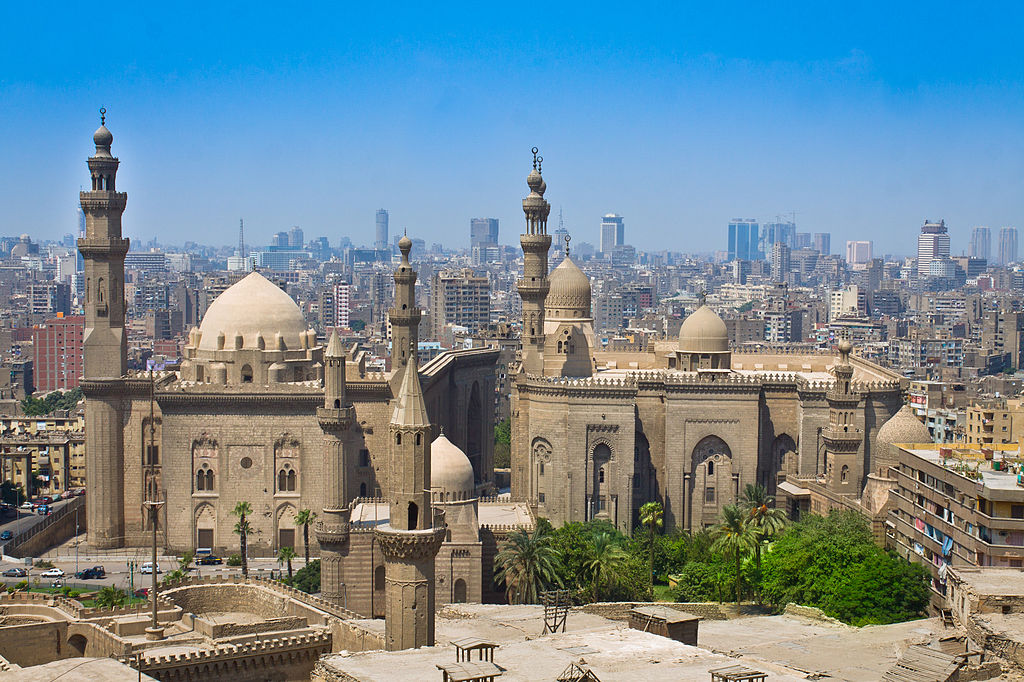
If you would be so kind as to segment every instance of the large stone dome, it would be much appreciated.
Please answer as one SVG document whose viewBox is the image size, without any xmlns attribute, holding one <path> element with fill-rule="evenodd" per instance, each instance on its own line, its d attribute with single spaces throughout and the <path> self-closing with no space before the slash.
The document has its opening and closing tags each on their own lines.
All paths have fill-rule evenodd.
<svg viewBox="0 0 1024 682">
<path fill-rule="evenodd" d="M 680 328 L 679 337 L 679 351 L 693 353 L 713 353 L 729 351 L 729 337 L 727 328 L 723 320 L 708 305 L 703 305 L 686 318 Z"/>
<path fill-rule="evenodd" d="M 589 278 L 567 255 L 562 261 L 549 275 L 549 292 L 545 300 L 545 309 L 552 312 L 551 317 L 562 318 L 591 318 L 591 286 Z"/>
<path fill-rule="evenodd" d="M 877 445 L 887 447 L 897 443 L 928 443 L 933 441 L 926 425 L 918 419 L 913 410 L 908 404 L 904 404 L 902 408 L 879 428 L 876 438 Z"/>
<path fill-rule="evenodd" d="M 472 465 L 465 453 L 442 434 L 431 443 L 431 465 L 430 470 L 432 491 L 444 493 L 444 500 L 463 500 L 475 497 L 475 479 Z"/>
<path fill-rule="evenodd" d="M 200 325 L 201 336 L 199 350 L 218 350 L 218 335 L 223 334 L 226 340 L 225 348 L 233 348 L 233 339 L 239 334 L 243 337 L 243 348 L 258 348 L 257 337 L 261 335 L 268 350 L 274 344 L 276 335 L 280 334 L 287 350 L 297 350 L 305 347 L 307 324 L 302 312 L 290 296 L 258 272 L 253 272 L 224 291 L 210 306 Z"/>
</svg>

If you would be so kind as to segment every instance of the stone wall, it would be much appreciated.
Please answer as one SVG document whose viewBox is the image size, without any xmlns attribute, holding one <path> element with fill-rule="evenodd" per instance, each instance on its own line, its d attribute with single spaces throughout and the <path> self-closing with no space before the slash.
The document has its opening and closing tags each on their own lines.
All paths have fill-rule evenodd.
<svg viewBox="0 0 1024 682">
<path fill-rule="evenodd" d="M 67 622 L 49 622 L 9 626 L 0 628 L 0 655 L 11 663 L 24 667 L 33 666 L 76 655 L 67 645 Z"/>
<path fill-rule="evenodd" d="M 711 603 L 642 602 L 600 602 L 574 607 L 574 609 L 581 612 L 600 616 L 612 620 L 628 622 L 630 611 L 634 608 L 644 606 L 663 606 L 688 613 L 699 617 L 705 620 L 725 620 L 737 617 L 739 613 L 734 605 Z"/>
<path fill-rule="evenodd" d="M 309 627 L 305 617 L 289 616 L 264 620 L 256 623 L 213 623 L 197 615 L 192 621 L 197 632 L 214 639 L 269 632 L 281 632 Z"/>
<path fill-rule="evenodd" d="M 15 536 L 3 549 L 6 554 L 17 557 L 28 557 L 39 556 L 54 546 L 67 540 L 74 535 L 77 527 L 80 532 L 86 530 L 85 497 L 76 497 L 63 507 L 46 518 L 29 532 Z"/>
</svg>

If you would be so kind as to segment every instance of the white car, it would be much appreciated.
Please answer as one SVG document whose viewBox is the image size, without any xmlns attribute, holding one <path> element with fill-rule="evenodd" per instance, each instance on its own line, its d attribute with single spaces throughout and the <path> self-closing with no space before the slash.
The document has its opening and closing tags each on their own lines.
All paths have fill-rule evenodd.
<svg viewBox="0 0 1024 682">
<path fill-rule="evenodd" d="M 152 562 L 146 562 L 142 564 L 140 569 L 140 573 L 145 575 L 149 575 L 153 573 L 153 566 Z M 158 563 L 156 566 L 156 573 L 161 575 L 162 571 Z"/>
<path fill-rule="evenodd" d="M 50 569 L 46 570 L 40 574 L 40 577 L 47 578 L 57 578 L 64 577 L 65 573 L 62 569 L 54 567 Z"/>
</svg>

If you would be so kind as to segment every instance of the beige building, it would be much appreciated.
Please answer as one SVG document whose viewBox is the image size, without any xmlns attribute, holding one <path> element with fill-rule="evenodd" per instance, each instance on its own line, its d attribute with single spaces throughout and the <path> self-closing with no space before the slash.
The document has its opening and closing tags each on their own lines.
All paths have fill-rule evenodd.
<svg viewBox="0 0 1024 682">
<path fill-rule="evenodd" d="M 433 275 L 431 282 L 431 314 L 432 336 L 435 340 L 443 338 L 446 328 L 453 326 L 462 326 L 474 332 L 486 327 L 490 321 L 490 288 L 487 276 L 478 276 L 469 267 L 459 271 L 444 270 Z"/>
<path fill-rule="evenodd" d="M 900 554 L 925 566 L 932 573 L 933 607 L 942 608 L 947 592 L 947 570 L 951 567 L 972 566 L 1021 568 L 1024 564 L 1024 489 L 1019 482 L 1023 462 L 1016 446 L 998 445 L 979 449 L 975 447 L 953 447 L 929 443 L 906 442 L 899 445 L 899 462 L 895 470 L 896 487 L 891 493 L 893 508 L 889 515 L 887 544 Z"/>
<path fill-rule="evenodd" d="M 984 402 L 966 407 L 966 425 L 964 429 L 964 439 L 967 443 L 983 445 L 1019 443 L 1024 435 L 1024 407 L 1021 400 L 1008 400 L 1004 399 Z"/>
<path fill-rule="evenodd" d="M 843 395 L 829 396 L 836 386 L 837 357 L 815 353 L 779 354 L 734 353 L 730 346 L 728 327 L 706 303 L 684 320 L 677 341 L 655 342 L 649 351 L 598 352 L 594 345 L 590 281 L 568 255 L 549 274 L 547 260 L 551 239 L 545 228 L 550 207 L 543 195 L 547 188 L 537 163 L 527 180 L 531 192 L 523 202 L 527 225 L 521 240 L 524 252 L 524 275 L 518 284 L 523 303 L 522 361 L 512 388 L 512 494 L 516 498 L 534 501 L 539 514 L 559 523 L 600 518 L 630 532 L 637 524 L 639 509 L 647 500 L 663 502 L 667 527 L 698 529 L 715 522 L 722 507 L 739 499 L 747 483 L 761 483 L 773 494 L 780 479 L 826 475 L 825 441 L 830 427 L 830 409 L 836 409 L 857 436 L 851 444 L 846 433 L 841 465 L 833 474 L 844 477 L 841 489 L 859 495 L 872 471 L 885 465 L 873 448 L 877 431 L 901 406 L 899 376 L 858 357 L 850 357 Z"/>
<path fill-rule="evenodd" d="M 0 417 L 0 480 L 8 480 L 28 491 L 31 472 L 36 471 L 42 484 L 41 488 L 31 490 L 31 494 L 64 494 L 69 490 L 85 487 L 85 453 L 84 414 L 78 410 L 72 412 L 60 411 L 54 414 L 39 417 L 9 416 Z"/>
</svg>

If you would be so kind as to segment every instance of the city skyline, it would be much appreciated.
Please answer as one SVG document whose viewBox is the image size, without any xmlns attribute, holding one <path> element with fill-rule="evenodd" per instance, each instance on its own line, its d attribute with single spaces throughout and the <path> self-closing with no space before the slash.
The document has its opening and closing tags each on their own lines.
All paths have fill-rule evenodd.
<svg viewBox="0 0 1024 682">
<path fill-rule="evenodd" d="M 465 223 L 473 216 L 490 215 L 505 223 L 506 244 L 521 230 L 518 201 L 522 166 L 533 144 L 546 156 L 545 172 L 559 187 L 550 199 L 576 239 L 597 244 L 600 217 L 610 211 L 629 217 L 631 243 L 641 250 L 665 249 L 664 233 L 674 236 L 673 250 L 704 253 L 721 250 L 729 218 L 742 215 L 766 222 L 795 210 L 800 231 L 832 233 L 838 242 L 870 238 L 880 252 L 912 254 L 922 216 L 942 216 L 950 227 L 953 253 L 966 252 L 973 226 L 1020 226 L 1023 134 L 1014 118 L 1022 102 L 1024 63 L 1011 47 L 1014 7 L 964 13 L 884 9 L 879 4 L 836 15 L 807 4 L 764 13 L 701 12 L 662 8 L 659 25 L 629 15 L 616 19 L 616 41 L 601 41 L 610 24 L 568 9 L 555 10 L 540 24 L 497 10 L 481 15 L 456 8 L 436 13 L 409 8 L 382 21 L 380 15 L 315 11 L 313 17 L 267 21 L 263 5 L 238 13 L 209 8 L 198 20 L 111 11 L 105 21 L 108 59 L 81 59 L 92 51 L 85 7 L 43 18 L 33 7 L 8 8 L 13 24 L 49 26 L 48 41 L 15 37 L 3 47 L 9 68 L 0 86 L 16 136 L 9 142 L 9 160 L 20 172 L 0 191 L 11 207 L 4 231 L 58 238 L 75 226 L 73 192 L 81 182 L 74 165 L 86 150 L 81 139 L 98 124 L 96 109 L 104 105 L 124 163 L 121 181 L 134 197 L 125 214 L 125 232 L 134 239 L 233 242 L 237 220 L 244 216 L 252 243 L 266 243 L 274 233 L 298 224 L 307 234 L 337 239 L 369 234 L 376 208 L 389 207 L 392 234 L 403 228 L 431 242 L 466 245 Z M 904 34 L 956 41 L 958 51 L 922 50 Z M 596 109 L 588 104 L 598 95 L 617 106 Z"/>
</svg>

